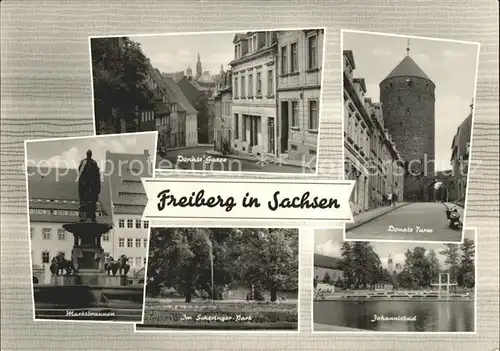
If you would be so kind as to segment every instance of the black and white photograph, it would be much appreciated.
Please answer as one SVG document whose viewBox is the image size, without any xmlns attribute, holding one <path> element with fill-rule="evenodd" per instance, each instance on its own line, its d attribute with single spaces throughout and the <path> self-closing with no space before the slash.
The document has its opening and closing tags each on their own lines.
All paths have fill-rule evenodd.
<svg viewBox="0 0 500 351">
<path fill-rule="evenodd" d="M 355 222 L 346 224 L 345 239 L 350 240 L 393 240 L 461 242 L 464 222 L 468 177 L 473 171 L 469 166 L 473 120 L 474 101 L 480 44 L 476 43 L 342 30 L 343 69 L 343 83 L 344 179 L 356 181 L 350 202 Z"/>
<path fill-rule="evenodd" d="M 190 331 L 216 330 L 233 331 L 263 331 L 268 330 L 298 332 L 298 261 L 299 239 L 298 229 L 279 228 L 151 228 L 143 324 L 136 324 L 136 332 L 181 330 Z"/>
<path fill-rule="evenodd" d="M 29 244 L 31 253 L 34 320 L 91 321 L 132 323 L 142 321 L 149 227 L 149 222 L 141 220 L 147 200 L 141 177 L 150 177 L 153 173 L 157 132 L 55 139 L 25 142 L 30 236 Z"/>
<path fill-rule="evenodd" d="M 474 333 L 476 329 L 476 230 L 470 229 L 464 230 L 464 239 L 462 244 L 449 243 L 379 242 L 343 241 L 343 229 L 325 229 L 315 231 L 314 262 L 314 270 L 313 331 L 362 332 L 383 332 Z"/>
<path fill-rule="evenodd" d="M 103 37 L 90 37 L 93 89 L 95 129 L 96 134 L 123 133 L 158 130 L 159 134 L 157 149 L 156 169 L 164 170 L 219 171 L 247 172 L 300 173 L 316 174 L 325 34 L 324 29 L 269 30 L 234 32 L 211 32 Z"/>
</svg>

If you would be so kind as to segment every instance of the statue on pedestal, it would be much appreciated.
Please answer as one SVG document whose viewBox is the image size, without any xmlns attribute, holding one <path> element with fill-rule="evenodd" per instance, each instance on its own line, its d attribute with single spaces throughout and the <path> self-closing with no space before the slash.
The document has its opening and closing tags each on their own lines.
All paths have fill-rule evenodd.
<svg viewBox="0 0 500 351">
<path fill-rule="evenodd" d="M 87 157 L 80 162 L 78 169 L 78 186 L 80 206 L 79 211 L 80 222 L 96 222 L 96 213 L 98 197 L 101 190 L 101 186 L 100 171 L 96 161 L 92 157 L 92 151 L 88 150 L 86 155 Z"/>
</svg>

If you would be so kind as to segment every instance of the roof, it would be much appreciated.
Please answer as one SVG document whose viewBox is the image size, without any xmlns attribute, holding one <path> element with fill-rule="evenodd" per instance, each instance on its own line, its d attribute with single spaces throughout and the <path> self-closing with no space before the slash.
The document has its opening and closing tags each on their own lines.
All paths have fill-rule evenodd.
<svg viewBox="0 0 500 351">
<path fill-rule="evenodd" d="M 153 166 L 147 150 L 142 154 L 129 154 L 106 152 L 106 173 L 110 175 L 109 182 L 110 180 L 111 199 L 114 213 L 127 214 L 142 214 L 147 201 L 145 190 L 141 181 L 141 177 L 151 177 L 153 172 Z"/>
<path fill-rule="evenodd" d="M 184 78 L 180 80 L 177 84 L 181 90 L 192 106 L 196 106 L 196 101 L 204 94 L 202 90 L 196 88 L 192 81 L 185 77 Z"/>
<path fill-rule="evenodd" d="M 181 107 L 189 114 L 197 114 L 198 112 L 193 106 L 182 90 L 172 77 L 164 77 L 163 79 L 168 87 L 168 91 L 172 93 L 175 96 L 176 100 Z"/>
<path fill-rule="evenodd" d="M 29 207 L 31 210 L 36 209 L 58 211 L 70 211 L 68 215 L 49 214 L 41 213 L 36 214 L 34 213 L 30 214 L 30 222 L 45 222 L 68 223 L 78 221 L 78 216 L 71 215 L 71 213 L 79 210 L 78 177 L 78 173 L 77 169 L 67 168 L 45 167 L 28 167 L 28 185 Z M 97 212 L 103 212 L 108 215 L 98 217 L 98 222 L 112 224 L 112 217 L 110 191 L 107 176 L 102 176 L 101 192 L 99 196 L 97 207 Z"/>
<path fill-rule="evenodd" d="M 245 33 L 236 33 L 234 39 L 233 38 L 233 43 L 236 43 L 242 40 L 246 40 L 247 38 L 247 34 Z"/>
<path fill-rule="evenodd" d="M 340 269 L 340 261 L 342 261 L 338 258 L 323 255 L 314 253 L 314 267 L 320 267 L 334 269 Z"/>
<path fill-rule="evenodd" d="M 402 77 L 409 76 L 422 78 L 431 81 L 431 80 L 416 63 L 409 55 L 404 57 L 402 61 L 395 67 L 384 80 L 391 78 L 398 77 Z"/>
<path fill-rule="evenodd" d="M 346 56 L 348 59 L 351 65 L 353 70 L 357 68 L 356 67 L 354 59 L 353 51 L 351 50 L 343 50 L 343 56 Z"/>
</svg>

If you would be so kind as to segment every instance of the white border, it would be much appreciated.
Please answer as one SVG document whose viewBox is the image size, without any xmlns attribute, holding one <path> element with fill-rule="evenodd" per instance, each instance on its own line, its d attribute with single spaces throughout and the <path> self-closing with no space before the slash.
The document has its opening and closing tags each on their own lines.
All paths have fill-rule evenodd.
<svg viewBox="0 0 500 351">
<path fill-rule="evenodd" d="M 91 39 L 104 38 L 127 37 L 143 37 L 166 36 L 193 35 L 241 33 L 265 31 L 284 31 L 319 30 L 323 30 L 323 43 L 321 71 L 321 82 L 319 103 L 320 105 L 318 120 L 317 145 L 316 150 L 316 164 L 314 173 L 304 173 L 304 165 L 300 166 L 300 172 L 296 173 L 260 172 L 232 171 L 200 170 L 166 169 L 155 169 L 155 172 L 161 177 L 172 172 L 175 174 L 183 173 L 187 174 L 191 173 L 196 174 L 201 173 L 218 175 L 222 174 L 253 175 L 263 175 L 267 174 L 271 175 L 296 177 L 294 176 L 309 177 L 318 176 L 320 140 L 321 138 L 321 123 L 324 113 L 323 103 L 324 105 L 324 78 L 326 49 L 327 27 L 298 27 L 296 28 L 290 28 L 242 30 L 210 31 L 188 32 L 153 33 L 147 34 L 123 34 L 111 35 L 89 36 L 88 38 L 91 81 L 94 134 L 96 135 L 96 129 L 93 80 L 92 60 Z M 278 72 L 276 72 L 277 80 L 279 79 Z M 279 98 L 276 93 L 276 100 Z M 276 116 L 277 120 L 280 117 Z M 276 88 L 278 82 L 276 81 Z"/>
<path fill-rule="evenodd" d="M 462 44 L 477 45 L 476 71 L 474 83 L 472 116 L 471 119 L 471 129 L 469 159 L 469 170 L 472 157 L 472 144 L 474 127 L 476 98 L 480 53 L 480 42 L 474 42 L 449 39 L 415 36 L 399 34 L 346 29 L 340 28 L 340 49 L 341 53 L 340 66 L 341 64 L 340 70 L 342 77 L 341 84 L 341 90 L 340 94 L 343 103 L 343 93 L 344 89 L 343 76 L 343 43 L 344 32 L 373 35 L 423 40 L 437 41 Z M 471 173 L 468 172 L 467 176 L 466 189 L 463 212 L 463 227 L 461 233 L 461 237 L 460 241 L 447 242 L 443 241 L 430 241 L 409 239 L 407 240 L 373 239 L 368 238 L 364 239 L 351 239 L 347 238 L 347 231 L 344 221 L 344 241 L 359 241 L 382 242 L 404 242 L 427 243 L 440 243 L 459 244 L 463 243 L 466 217 L 467 203 L 469 189 L 469 185 Z M 341 113 L 342 125 L 342 179 L 345 179 L 345 173 L 344 166 L 345 158 L 344 127 L 344 109 L 342 103 L 342 109 Z"/>
<path fill-rule="evenodd" d="M 276 329 L 268 330 L 257 329 L 253 330 L 225 329 L 214 330 L 206 329 L 197 329 L 155 328 L 142 330 L 137 328 L 137 324 L 144 324 L 145 300 L 146 296 L 144 296 L 143 309 L 143 319 L 140 323 L 134 322 L 134 333 L 157 334 L 169 333 L 176 334 L 225 334 L 228 336 L 232 335 L 236 336 L 240 335 L 253 334 L 260 335 L 275 334 L 296 335 L 300 333 L 301 321 L 301 315 L 300 311 L 301 303 L 301 258 L 301 243 L 304 238 L 301 238 L 301 229 L 298 227 L 290 227 L 296 229 L 297 229 L 298 241 L 298 279 L 297 312 L 297 329 L 295 330 Z M 168 227 L 175 228 L 224 228 L 229 227 L 233 228 L 236 226 L 213 226 L 209 227 L 205 226 L 201 227 L 196 227 L 185 225 L 180 225 L 176 226 L 155 226 L 155 228 L 164 228 Z M 266 226 L 260 225 L 254 226 L 246 226 L 241 228 L 266 228 Z M 151 240 L 149 237 L 148 244 L 148 253 L 146 265 L 148 264 L 149 256 L 149 244 Z M 146 291 L 146 277 L 145 281 L 144 292 Z M 281 226 L 278 228 L 286 228 Z"/>
<path fill-rule="evenodd" d="M 355 335 L 401 335 L 409 336 L 422 335 L 477 335 L 478 331 L 477 306 L 478 296 L 478 287 L 479 283 L 478 270 L 479 261 L 478 250 L 478 231 L 477 227 L 466 228 L 463 230 L 469 230 L 474 231 L 474 242 L 475 246 L 474 259 L 475 270 L 474 301 L 474 331 L 466 332 L 438 332 L 426 331 L 422 332 L 414 331 L 399 331 L 395 332 L 385 331 L 363 330 L 341 331 L 314 331 L 314 288 L 312 288 L 311 305 L 311 327 L 310 332 L 314 335 L 333 335 L 331 334 Z M 312 277 L 314 280 L 314 252 L 313 250 L 312 261 Z M 434 244 L 447 244 L 443 242 L 431 242 Z M 408 243 L 415 243 L 418 247 L 418 243 L 406 241 Z M 451 243 L 455 245 L 461 245 L 461 243 Z"/>
<path fill-rule="evenodd" d="M 47 138 L 28 140 L 24 140 L 24 166 L 26 186 L 27 218 L 28 231 L 30 234 L 30 224 L 29 197 L 28 174 L 28 163 L 27 144 L 30 143 L 57 141 L 66 141 L 78 139 L 104 138 L 121 137 L 132 137 L 138 135 L 151 134 L 155 136 L 154 145 L 155 151 L 156 151 L 158 137 L 158 131 L 149 131 L 147 132 L 120 134 L 95 135 L 89 136 L 64 137 L 52 138 Z M 30 282 L 33 319 L 34 322 L 52 322 L 75 323 L 88 323 L 111 324 L 131 324 L 136 322 L 113 320 L 107 320 L 103 321 L 97 320 L 56 319 L 36 319 L 34 295 L 33 272 L 33 265 L 31 252 L 32 248 L 31 236 L 28 234 L 30 270 Z M 153 172 L 152 177 L 154 177 L 154 166 L 156 163 L 156 152 L 155 152 L 152 160 L 153 164 L 152 171 Z M 145 270 L 144 287 L 146 282 L 147 271 L 147 266 L 146 265 Z M 144 307 L 145 292 L 145 288 L 143 288 L 143 305 Z M 150 228 L 148 234 L 148 248 L 149 246 L 149 238 Z M 141 318 L 141 324 L 143 321 L 143 312 Z"/>
</svg>

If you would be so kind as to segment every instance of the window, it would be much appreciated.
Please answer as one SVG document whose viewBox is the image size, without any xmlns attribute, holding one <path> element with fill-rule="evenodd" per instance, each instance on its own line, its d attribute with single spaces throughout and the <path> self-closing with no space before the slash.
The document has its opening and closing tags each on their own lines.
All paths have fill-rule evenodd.
<svg viewBox="0 0 500 351">
<path fill-rule="evenodd" d="M 141 267 L 141 263 L 142 261 L 141 257 L 136 257 L 135 260 L 135 266 L 137 267 Z"/>
<path fill-rule="evenodd" d="M 43 251 L 41 255 L 42 263 L 49 263 L 50 261 L 50 255 L 49 251 Z"/>
<path fill-rule="evenodd" d="M 317 130 L 318 128 L 318 101 L 314 100 L 310 100 L 309 103 L 309 129 L 312 130 Z"/>
<path fill-rule="evenodd" d="M 287 47 L 285 46 L 281 48 L 281 74 L 283 75 L 287 73 L 288 72 L 288 68 L 287 51 Z"/>
<path fill-rule="evenodd" d="M 246 92 L 244 91 L 246 91 L 245 87 L 246 89 L 246 82 L 245 75 L 242 75 L 241 78 L 241 97 L 244 98 L 246 97 Z"/>
<path fill-rule="evenodd" d="M 299 106 L 298 101 L 292 101 L 292 110 L 291 123 L 291 127 L 298 127 L 298 120 Z"/>
<path fill-rule="evenodd" d="M 139 229 L 141 228 L 141 220 L 136 220 L 135 223 L 136 228 Z"/>
<path fill-rule="evenodd" d="M 270 96 L 274 95 L 273 75 L 273 70 L 269 70 L 268 73 L 268 81 L 267 92 L 268 96 Z"/>
<path fill-rule="evenodd" d="M 124 243 L 124 238 L 119 238 L 118 242 L 118 246 L 120 247 L 124 247 L 125 246 Z"/>
<path fill-rule="evenodd" d="M 133 238 L 127 238 L 127 247 L 133 247 Z"/>
<path fill-rule="evenodd" d="M 143 246 L 146 247 L 147 247 L 148 241 L 148 239 L 147 238 L 143 238 Z"/>
<path fill-rule="evenodd" d="M 261 77 L 261 72 L 258 72 L 257 75 L 257 84 L 256 82 L 257 86 L 256 86 L 257 88 L 257 96 L 261 96 L 261 90 L 262 86 Z"/>
<path fill-rule="evenodd" d="M 316 35 L 308 38 L 308 69 L 313 69 L 318 67 L 317 56 L 317 37 Z"/>
<path fill-rule="evenodd" d="M 291 67 L 290 71 L 293 73 L 298 71 L 298 58 L 297 43 L 292 43 L 291 46 Z"/>
<path fill-rule="evenodd" d="M 141 238 L 136 238 L 135 241 L 135 247 L 141 247 Z"/>
<path fill-rule="evenodd" d="M 249 74 L 248 77 L 248 95 L 249 97 L 253 97 L 253 74 Z"/>
<path fill-rule="evenodd" d="M 109 241 L 109 231 L 108 233 L 104 233 L 102 236 L 102 240 L 105 241 Z"/>
<path fill-rule="evenodd" d="M 236 78 L 238 77 L 234 78 L 234 97 L 236 97 L 237 99 L 238 95 L 238 78 Z"/>
<path fill-rule="evenodd" d="M 255 35 L 251 37 L 248 43 L 249 47 L 249 52 L 253 52 L 257 51 L 258 46 L 257 35 Z"/>
<path fill-rule="evenodd" d="M 119 228 L 123 228 L 125 227 L 125 223 L 124 219 L 119 219 Z"/>
<path fill-rule="evenodd" d="M 127 222 L 127 228 L 133 228 L 133 221 L 132 219 L 128 219 Z"/>
<path fill-rule="evenodd" d="M 65 229 L 61 229 L 63 228 L 59 229 L 58 230 L 58 240 L 66 240 L 66 233 Z"/>
<path fill-rule="evenodd" d="M 149 227 L 149 222 L 147 221 L 143 221 L 143 227 L 144 229 L 148 229 Z"/>
<path fill-rule="evenodd" d="M 33 238 L 34 230 L 35 229 L 31 227 L 30 230 L 30 238 Z"/>
<path fill-rule="evenodd" d="M 43 240 L 50 240 L 51 238 L 51 229 L 49 228 L 43 228 L 42 232 L 43 234 Z"/>
<path fill-rule="evenodd" d="M 409 77 L 407 80 L 406 78 L 406 82 L 408 87 L 412 87 L 413 82 L 412 81 Z"/>
<path fill-rule="evenodd" d="M 147 263 L 147 259 L 145 256 L 143 259 L 143 264 L 145 267 Z"/>
<path fill-rule="evenodd" d="M 265 34 L 266 46 L 270 46 L 272 43 L 272 32 L 266 32 Z"/>
<path fill-rule="evenodd" d="M 237 113 L 235 113 L 234 116 L 235 133 L 235 138 L 236 140 L 239 139 L 239 117 Z"/>
</svg>

